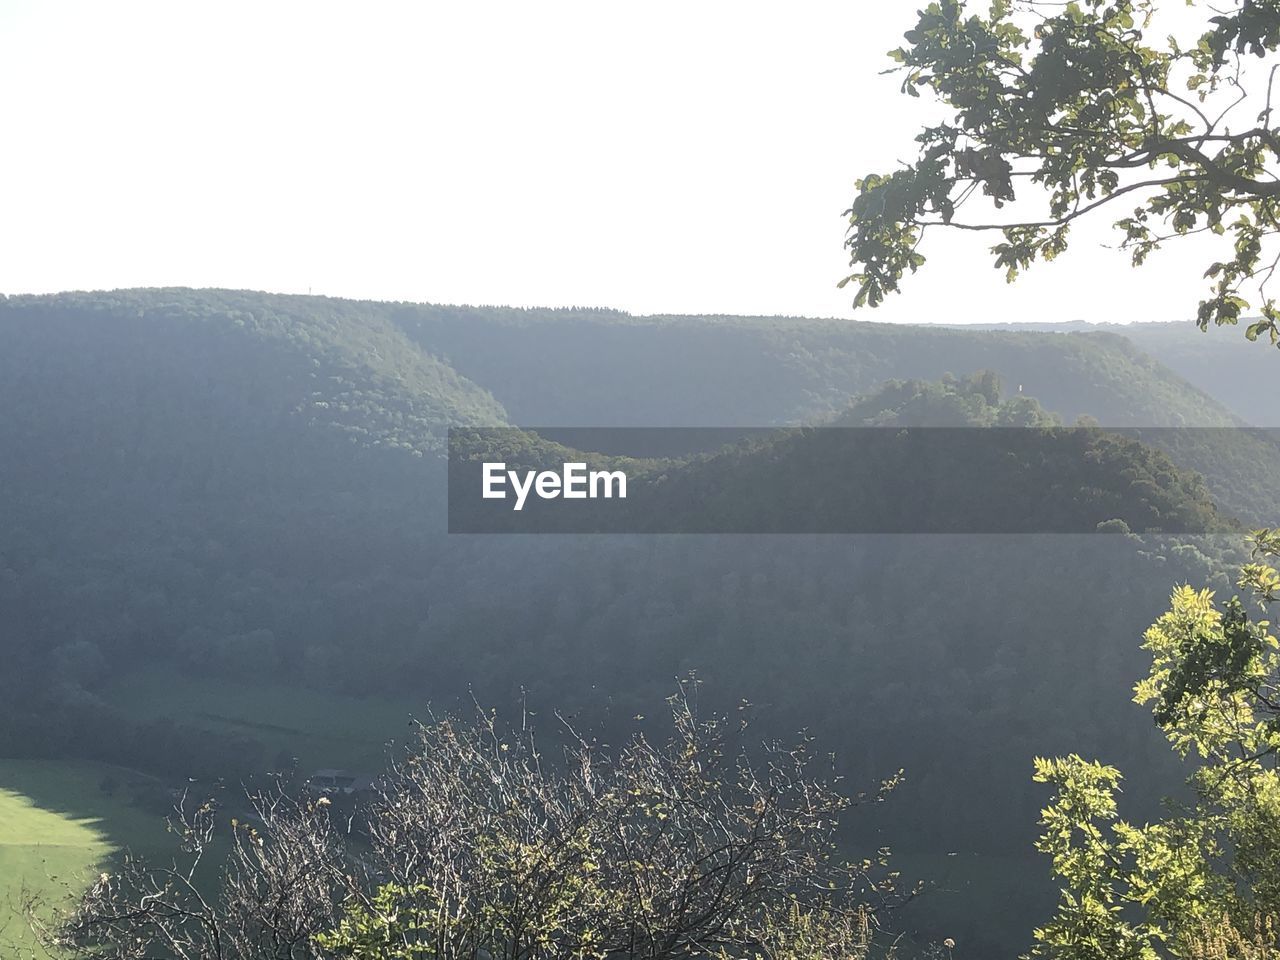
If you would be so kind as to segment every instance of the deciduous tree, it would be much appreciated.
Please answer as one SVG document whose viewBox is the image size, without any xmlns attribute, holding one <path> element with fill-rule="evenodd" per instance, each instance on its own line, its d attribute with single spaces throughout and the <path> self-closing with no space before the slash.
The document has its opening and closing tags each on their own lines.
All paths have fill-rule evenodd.
<svg viewBox="0 0 1280 960">
<path fill-rule="evenodd" d="M 1280 309 L 1267 285 L 1280 262 L 1280 135 L 1274 114 L 1280 33 L 1278 0 L 1237 0 L 1223 4 L 1186 0 L 1198 22 L 1191 32 L 1163 17 L 1156 0 L 1075 0 L 1058 4 L 1033 0 L 993 0 L 980 6 L 957 0 L 936 0 L 922 10 L 904 45 L 892 52 L 907 96 L 931 96 L 946 106 L 947 118 L 920 131 L 916 161 L 892 172 L 868 174 L 858 181 L 847 242 L 854 272 L 844 280 L 856 288 L 855 305 L 877 305 L 925 262 L 924 240 L 933 229 L 999 234 L 991 252 L 1010 280 L 1038 259 L 1052 260 L 1067 249 L 1072 224 L 1087 216 L 1109 212 L 1134 265 L 1169 241 L 1200 233 L 1219 237 L 1218 253 L 1204 265 L 1209 288 L 1196 314 L 1199 325 L 1236 323 L 1251 308 L 1262 315 L 1245 332 L 1280 342 Z"/>
</svg>

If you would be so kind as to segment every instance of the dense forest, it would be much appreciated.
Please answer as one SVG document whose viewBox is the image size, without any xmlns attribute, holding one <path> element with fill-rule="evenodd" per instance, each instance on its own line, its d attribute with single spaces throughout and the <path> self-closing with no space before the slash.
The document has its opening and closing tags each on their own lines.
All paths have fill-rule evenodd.
<svg viewBox="0 0 1280 960">
<path fill-rule="evenodd" d="M 92 960 L 1277 960 L 1280 950 L 1280 511 L 1273 488 L 1280 473 L 1280 142 L 1273 102 L 1280 63 L 1280 1 L 926 0 L 909 18 L 883 4 L 804 11 L 514 7 L 473 17 L 465 4 L 281 15 L 57 13 L 31 2 L 0 11 L 12 86 L 13 182 L 30 201 L 7 204 L 9 275 L 26 290 L 181 281 L 308 290 L 307 296 L 179 286 L 0 296 L 0 959 Z M 593 307 L 525 308 L 311 296 L 320 289 L 530 303 L 618 297 L 651 310 L 715 302 L 755 311 L 851 311 L 859 320 L 772 315 L 642 315 Z M 964 242 L 1008 284 L 1092 247 L 1106 228 L 1125 269 L 1147 267 L 1130 287 L 1086 258 L 1031 300 L 1007 300 L 974 278 Z M 836 270 L 817 245 L 839 209 L 847 269 Z M 866 46 L 892 34 L 899 45 L 869 69 Z"/>
<path fill-rule="evenodd" d="M 1213 397 L 1243 421 L 1259 427 L 1274 427 L 1280 424 L 1274 400 L 1268 386 L 1275 377 L 1269 352 L 1253 349 L 1247 339 L 1235 337 L 1205 337 L 1194 325 L 1175 321 L 1160 321 L 1143 317 L 1121 322 L 1101 320 L 1064 323 L 1039 323 L 1029 320 L 1013 324 L 972 324 L 963 328 L 971 331 L 980 330 L 1038 332 L 1052 332 L 1072 335 L 1089 334 L 1113 334 L 1133 343 L 1149 356 Z"/>
<path fill-rule="evenodd" d="M 417 706 L 479 702 L 572 714 L 610 739 L 658 714 L 675 678 L 696 674 L 709 707 L 749 708 L 765 731 L 810 730 L 855 787 L 907 772 L 892 797 L 848 829 L 852 848 L 894 845 L 926 880 L 948 854 L 1015 859 L 1029 849 L 1044 792 L 1030 781 L 1030 757 L 1075 751 L 1106 756 L 1144 785 L 1129 799 L 1148 811 L 1181 781 L 1177 763 L 1129 700 L 1147 659 L 1134 642 L 1182 582 L 1226 587 L 1241 546 L 1233 506 L 1256 494 L 1260 476 L 1232 465 L 1277 456 L 1269 435 L 1227 429 L 1243 420 L 1117 334 L 1013 333 L 739 318 L 637 318 L 605 311 L 522 311 L 367 303 L 220 291 L 149 290 L 0 300 L 0 436 L 5 538 L 0 553 L 4 670 L 0 679 L 0 756 L 92 758 L 175 778 L 240 780 L 289 765 L 291 748 L 264 722 L 232 729 L 195 710 L 143 711 L 119 684 L 144 674 L 160 685 L 272 683 L 333 698 L 333 711 L 371 696 Z M 1075 535 L 450 536 L 445 533 L 445 433 L 449 427 L 592 425 L 1034 426 L 1055 438 L 1018 482 L 1007 464 L 976 457 L 947 476 L 977 498 L 996 490 L 1002 518 L 1061 508 L 1088 477 Z M 803 480 L 804 434 L 781 433 L 769 445 L 663 462 L 670 510 L 688 509 L 690 490 L 749 480 L 759 499 L 728 497 L 742 511 L 766 509 L 769 494 Z M 937 918 L 946 898 L 923 896 L 894 921 L 924 937 L 959 936 L 969 956 L 1024 945 L 1028 918 Z M 1166 451 L 1094 428 L 1053 434 L 1083 417 L 1088 424 L 1215 427 L 1211 432 L 1175 431 Z M 858 490 L 908 505 L 918 493 L 870 463 L 854 479 Z M 1016 891 L 1038 904 L 1053 893 L 1045 873 L 1013 874 Z M 1085 533 L 1111 520 L 1119 535 Z"/>
</svg>

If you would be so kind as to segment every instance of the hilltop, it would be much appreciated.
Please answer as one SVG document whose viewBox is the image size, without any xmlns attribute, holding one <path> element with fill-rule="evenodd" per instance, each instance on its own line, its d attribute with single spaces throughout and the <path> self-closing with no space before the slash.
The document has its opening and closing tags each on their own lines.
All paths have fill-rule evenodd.
<svg viewBox="0 0 1280 960">
<path fill-rule="evenodd" d="M 889 379 L 936 380 L 948 373 L 959 376 L 982 370 L 995 371 L 1012 393 L 1025 392 L 1069 423 L 1084 414 L 1110 426 L 1231 426 L 1244 423 L 1213 397 L 1135 347 L 1128 339 L 1108 333 L 1057 334 L 780 317 L 681 316 L 639 317 L 607 310 L 530 310 L 400 304 L 388 308 L 393 321 L 421 346 L 447 359 L 462 374 L 489 387 L 519 425 L 767 426 L 815 423 L 840 413 L 852 400 Z"/>
</svg>

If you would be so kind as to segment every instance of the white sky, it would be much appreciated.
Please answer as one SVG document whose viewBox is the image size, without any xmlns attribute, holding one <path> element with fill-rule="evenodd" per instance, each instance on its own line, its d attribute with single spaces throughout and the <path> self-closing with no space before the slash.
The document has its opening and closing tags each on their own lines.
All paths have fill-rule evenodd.
<svg viewBox="0 0 1280 960">
<path fill-rule="evenodd" d="M 214 286 L 437 302 L 610 306 L 637 312 L 855 315 L 836 284 L 846 271 L 843 217 L 857 176 L 911 158 L 924 107 L 899 95 L 884 54 L 913 23 L 917 0 L 817 2 L 540 2 L 162 3 L 0 0 L 0 291 L 12 293 L 159 285 Z M 932 259 L 902 297 L 857 319 L 908 321 L 1183 319 L 1191 315 L 1200 292 L 1202 260 L 1171 250 L 1134 272 L 1121 254 L 1097 247 L 1111 233 L 1078 231 L 1073 253 L 1008 287 L 988 262 L 986 237 L 934 237 L 924 251 Z"/>
</svg>

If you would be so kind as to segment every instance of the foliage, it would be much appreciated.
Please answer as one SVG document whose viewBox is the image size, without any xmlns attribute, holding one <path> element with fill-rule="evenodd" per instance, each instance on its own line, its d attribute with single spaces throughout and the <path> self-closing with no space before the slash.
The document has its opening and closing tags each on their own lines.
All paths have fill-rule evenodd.
<svg viewBox="0 0 1280 960">
<path fill-rule="evenodd" d="M 277 791 L 255 797 L 252 821 L 237 823 L 218 898 L 202 896 L 194 871 L 209 849 L 217 818 L 211 803 L 180 809 L 176 826 L 190 852 L 186 866 L 169 868 L 131 860 L 95 884 L 61 931 L 58 944 L 79 955 L 143 959 L 160 950 L 180 960 L 322 956 L 361 958 L 641 958 L 742 956 L 744 950 L 782 959 L 823 938 L 843 949 L 870 936 L 868 906 L 885 910 L 904 897 L 883 849 L 855 864 L 839 860 L 832 848 L 838 819 L 854 802 L 817 775 L 805 741 L 789 748 L 767 741 L 750 757 L 739 725 L 697 718 L 692 680 L 671 700 L 674 732 L 665 745 L 636 734 L 613 753 L 571 732 L 559 764 L 543 756 L 527 726 L 506 730 L 485 712 L 471 725 L 447 718 L 420 726 L 416 745 L 386 776 L 357 820 L 362 825 L 352 843 L 343 838 L 326 796 L 296 798 Z M 895 785 L 891 780 L 860 800 L 882 800 Z"/>
<path fill-rule="evenodd" d="M 421 348 L 446 359 L 459 373 L 492 391 L 514 424 L 540 426 L 576 424 L 610 426 L 787 426 L 825 422 L 889 379 L 933 380 L 980 370 L 993 370 L 1013 393 L 1020 386 L 1068 423 L 1085 413 L 1110 426 L 1226 426 L 1237 423 L 1213 398 L 1222 386 L 1239 385 L 1234 372 L 1224 370 L 1211 387 L 1199 392 L 1156 362 L 1124 336 L 1091 332 L 1063 335 L 1022 329 L 993 331 L 972 328 L 781 317 L 633 316 L 603 311 L 519 310 L 400 304 L 391 313 L 396 324 Z"/>
<path fill-rule="evenodd" d="M 1268 917 L 1255 917 L 1252 923 L 1238 928 L 1229 917 L 1224 916 L 1213 920 L 1203 921 L 1199 931 L 1188 934 L 1185 955 L 1191 960 L 1274 960 L 1280 953 L 1275 946 L 1278 940 L 1276 923 Z"/>
<path fill-rule="evenodd" d="M 717 960 L 865 960 L 872 952 L 875 938 L 871 916 L 865 908 L 853 912 L 832 910 L 828 906 L 808 910 L 793 898 L 789 904 L 785 902 L 768 914 L 761 930 L 753 938 L 756 942 L 743 954 L 732 954 L 722 950 Z M 891 945 L 887 950 L 878 948 L 876 955 L 890 960 L 897 955 Z"/>
<path fill-rule="evenodd" d="M 1238 596 L 1219 607 L 1210 591 L 1183 586 L 1174 591 L 1171 608 L 1146 633 L 1144 647 L 1153 655 L 1150 675 L 1136 686 L 1136 701 L 1151 704 L 1156 722 L 1180 756 L 1194 758 L 1194 803 L 1142 828 L 1117 819 L 1118 770 L 1074 757 L 1053 761 L 1037 760 L 1036 779 L 1055 785 L 1055 801 L 1044 811 L 1039 849 L 1050 855 L 1064 889 L 1057 917 L 1037 931 L 1036 956 L 1067 958 L 1202 956 L 1226 950 L 1231 943 L 1263 955 L 1277 947 L 1272 927 L 1257 918 L 1273 916 L 1280 907 L 1280 780 L 1276 764 L 1280 741 L 1280 643 L 1269 633 L 1269 621 L 1253 618 Z M 1244 567 L 1239 581 L 1263 610 L 1277 599 L 1280 576 L 1271 562 L 1280 554 L 1280 533 L 1266 529 L 1254 535 L 1254 561 Z M 1253 932 L 1233 937 L 1231 930 Z"/>
<path fill-rule="evenodd" d="M 892 173 L 862 177 L 851 208 L 848 247 L 857 271 L 845 280 L 856 286 L 855 306 L 876 305 L 926 262 L 919 245 L 930 227 L 1002 233 L 992 252 L 1010 281 L 1037 259 L 1053 260 L 1067 249 L 1071 224 L 1095 210 L 1129 200 L 1138 203 L 1114 222 L 1136 266 L 1168 240 L 1205 232 L 1220 237 L 1227 253 L 1206 267 L 1211 289 L 1196 313 L 1199 325 L 1237 323 L 1251 304 L 1263 315 L 1245 331 L 1251 341 L 1263 334 L 1280 343 L 1277 305 L 1265 288 L 1275 265 L 1268 243 L 1278 231 L 1280 188 L 1274 179 L 1280 142 L 1272 124 L 1273 57 L 1280 42 L 1280 9 L 1273 0 L 1237 0 L 1222 9 L 1203 2 L 1187 3 L 1202 12 L 1198 37 L 1165 36 L 1155 0 L 1080 0 L 1050 8 L 1033 0 L 996 0 L 981 14 L 961 0 L 933 0 L 892 56 L 903 74 L 902 91 L 916 97 L 925 89 L 950 109 L 949 119 L 921 130 L 918 161 Z M 967 220 L 962 211 L 974 197 L 986 197 L 997 210 L 1025 200 L 1024 183 L 1047 196 L 1046 210 L 1038 216 Z"/>
<path fill-rule="evenodd" d="M 421 960 L 458 955 L 447 945 L 454 923 L 431 890 L 421 885 L 410 890 L 391 883 L 379 888 L 368 903 L 350 906 L 334 931 L 317 935 L 316 941 L 322 950 L 350 960 Z M 865 909 L 852 912 L 827 908 L 805 909 L 796 901 L 785 897 L 782 904 L 766 912 L 758 930 L 751 932 L 751 945 L 742 949 L 723 947 L 708 956 L 717 960 L 865 960 L 871 953 L 873 941 L 872 917 Z M 625 954 L 604 954 L 604 943 L 593 940 L 569 952 L 561 943 L 555 956 L 576 960 Z M 555 936 L 535 936 L 523 956 L 538 957 L 554 945 Z M 477 947 L 463 956 L 507 956 L 511 951 L 491 952 Z M 561 925 L 553 916 L 549 925 L 550 933 L 562 933 Z M 892 948 L 878 956 L 894 957 Z M 682 956 L 699 955 L 686 950 Z"/>
<path fill-rule="evenodd" d="M 1126 536 L 968 537 L 445 537 L 437 441 L 447 423 L 503 423 L 483 391 L 490 389 L 512 422 L 785 424 L 831 418 L 851 408 L 857 420 L 994 416 L 988 386 L 938 383 L 946 371 L 996 370 L 1007 389 L 999 405 L 1111 423 L 1232 425 L 1227 413 L 1118 336 L 952 330 L 877 324 L 738 318 L 632 318 L 587 311 L 513 311 L 367 303 L 219 291 L 160 290 L 0 300 L 0 447 L 0 491 L 7 506 L 0 556 L 0 755 L 104 759 L 175 779 L 244 781 L 303 757 L 306 765 L 372 767 L 381 743 L 429 699 L 447 709 L 470 690 L 489 703 L 559 704 L 617 744 L 631 715 L 655 715 L 672 678 L 693 670 L 754 703 L 770 732 L 813 729 L 840 755 L 840 772 L 859 783 L 909 770 L 894 802 L 867 810 L 841 841 L 877 847 L 884 836 L 957 866 L 1027 849 L 1040 801 L 1022 773 L 1028 756 L 1103 750 L 1131 776 L 1129 800 L 1141 804 L 1167 790 L 1177 773 L 1153 732 L 1126 723 L 1125 678 L 1143 671 L 1142 656 L 1128 641 L 1158 613 L 1172 580 L 1214 584 L 1232 558 L 1219 541 Z M 1276 469 L 1234 447 L 1193 463 L 1182 453 L 1171 461 L 1204 472 L 1214 501 L 1243 463 L 1256 465 L 1232 502 L 1265 506 Z M 965 951 L 994 952 L 1025 933 L 1026 916 L 974 916 L 946 923 Z M 1186 477 L 1149 451 L 1128 465 L 1175 484 Z M 1016 880 L 1034 899 L 1041 877 Z M 952 849 L 985 855 L 945 860 Z"/>
<path fill-rule="evenodd" d="M 749 440 L 712 455 L 680 461 L 654 478 L 641 477 L 628 497 L 639 530 L 654 517 L 680 531 L 749 529 L 782 532 L 1093 532 L 1100 524 L 1119 517 L 1135 532 L 1222 532 L 1232 526 L 1217 513 L 1202 478 L 1179 470 L 1164 455 L 1133 440 L 1092 428 L 1064 428 L 1033 399 L 1022 394 L 1002 400 L 999 379 L 990 372 L 934 383 L 892 381 L 858 401 L 832 424 L 839 429 L 783 431 Z M 912 428 L 897 431 L 870 429 L 890 426 Z"/>
</svg>

